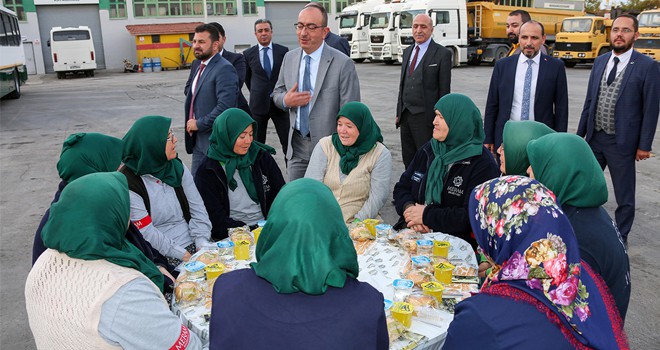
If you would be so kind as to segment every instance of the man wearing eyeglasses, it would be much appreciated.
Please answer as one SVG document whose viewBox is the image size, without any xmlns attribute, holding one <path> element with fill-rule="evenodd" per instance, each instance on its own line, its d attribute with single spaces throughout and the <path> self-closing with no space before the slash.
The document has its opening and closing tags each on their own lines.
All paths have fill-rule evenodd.
<svg viewBox="0 0 660 350">
<path fill-rule="evenodd" d="M 614 20 L 610 34 L 610 43 L 612 52 L 597 57 L 592 68 L 586 97 L 577 133 L 588 141 L 598 161 L 603 169 L 607 166 L 610 172 L 617 204 L 615 219 L 624 242 L 627 242 L 627 238 L 632 226 L 635 212 L 635 162 L 649 158 L 658 120 L 660 93 L 660 70 L 658 64 L 652 59 L 633 50 L 633 43 L 639 37 L 637 17 L 625 14 Z"/>
<path fill-rule="evenodd" d="M 273 100 L 278 107 L 289 112 L 291 128 L 288 135 L 287 160 L 287 173 L 290 181 L 303 177 L 314 147 L 321 138 L 330 135 L 336 131 L 336 116 L 341 106 L 348 102 L 360 100 L 360 87 L 354 64 L 350 58 L 333 48 L 324 44 L 324 39 L 329 31 L 327 27 L 327 12 L 323 7 L 309 6 L 300 11 L 295 27 L 300 47 L 290 51 L 285 55 L 280 71 L 278 81 L 273 92 Z"/>
</svg>

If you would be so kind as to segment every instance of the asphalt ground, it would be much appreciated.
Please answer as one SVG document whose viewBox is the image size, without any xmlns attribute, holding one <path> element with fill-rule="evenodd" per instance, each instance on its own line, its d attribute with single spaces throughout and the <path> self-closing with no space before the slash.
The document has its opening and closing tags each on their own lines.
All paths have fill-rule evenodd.
<svg viewBox="0 0 660 350">
<path fill-rule="evenodd" d="M 181 141 L 184 129 L 183 108 L 184 101 L 183 88 L 189 71 L 174 71 L 155 73 L 119 73 L 99 71 L 94 78 L 74 77 L 57 81 L 55 74 L 31 76 L 20 100 L 0 100 L 0 349 L 35 349 L 25 310 L 24 283 L 31 266 L 31 249 L 35 230 L 44 212 L 49 206 L 59 182 L 56 166 L 62 143 L 69 134 L 80 132 L 99 132 L 121 138 L 137 118 L 146 115 L 163 115 L 173 118 L 173 129 Z M 633 288 L 626 324 L 626 330 L 633 349 L 651 349 L 660 347 L 660 301 L 657 296 L 660 285 L 660 231 L 658 227 L 660 212 L 660 159 L 655 157 L 637 164 L 637 205 L 635 222 L 629 238 L 629 249 Z M 389 66 L 378 63 L 357 64 L 363 101 L 369 106 L 383 133 L 385 143 L 392 152 L 394 161 L 392 188 L 403 171 L 399 133 L 394 126 L 394 121 L 400 66 Z M 456 68 L 452 72 L 452 91 L 470 96 L 483 112 L 485 105 L 492 66 Z M 590 66 L 567 69 L 570 101 L 569 132 L 575 132 L 584 101 Z M 278 149 L 277 161 L 284 170 L 284 162 L 272 123 L 268 131 L 267 142 Z M 385 222 L 394 223 L 398 218 L 389 202 L 382 212 Z M 610 200 L 605 207 L 613 217 L 615 203 L 608 172 Z M 179 143 L 180 158 L 189 166 L 191 159 Z M 660 146 L 656 133 L 655 146 Z"/>
</svg>

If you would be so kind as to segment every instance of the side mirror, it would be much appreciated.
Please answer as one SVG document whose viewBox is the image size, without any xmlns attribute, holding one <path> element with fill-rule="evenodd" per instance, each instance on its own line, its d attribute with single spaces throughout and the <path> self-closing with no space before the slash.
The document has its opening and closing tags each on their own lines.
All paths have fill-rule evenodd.
<svg viewBox="0 0 660 350">
<path fill-rule="evenodd" d="M 47 47 L 50 47 L 51 45 L 50 39 L 48 40 L 47 41 Z"/>
<path fill-rule="evenodd" d="M 605 24 L 602 24 L 601 27 L 600 31 L 604 34 L 606 30 Z"/>
</svg>

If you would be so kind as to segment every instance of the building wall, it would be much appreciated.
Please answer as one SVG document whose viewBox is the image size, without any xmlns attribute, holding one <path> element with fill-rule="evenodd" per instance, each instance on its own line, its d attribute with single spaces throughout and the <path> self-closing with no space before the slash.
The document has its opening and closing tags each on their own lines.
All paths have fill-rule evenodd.
<svg viewBox="0 0 660 350">
<path fill-rule="evenodd" d="M 33 45 L 35 62 L 36 66 L 37 74 L 45 74 L 45 67 L 42 46 L 47 44 L 41 42 L 37 16 L 37 12 L 26 12 L 27 20 L 26 22 L 19 22 L 19 25 L 24 42 L 31 42 Z"/>
</svg>

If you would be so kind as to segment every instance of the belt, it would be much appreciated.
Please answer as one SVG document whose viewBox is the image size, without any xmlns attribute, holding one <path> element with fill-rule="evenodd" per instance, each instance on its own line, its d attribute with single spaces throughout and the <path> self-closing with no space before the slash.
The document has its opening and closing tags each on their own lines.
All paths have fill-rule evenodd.
<svg viewBox="0 0 660 350">
<path fill-rule="evenodd" d="M 309 135 L 305 135 L 307 136 L 301 134 L 300 130 L 296 129 L 294 129 L 294 134 L 296 134 L 301 137 L 306 138 L 311 138 L 311 136 Z"/>
</svg>

